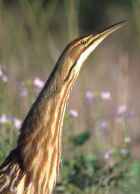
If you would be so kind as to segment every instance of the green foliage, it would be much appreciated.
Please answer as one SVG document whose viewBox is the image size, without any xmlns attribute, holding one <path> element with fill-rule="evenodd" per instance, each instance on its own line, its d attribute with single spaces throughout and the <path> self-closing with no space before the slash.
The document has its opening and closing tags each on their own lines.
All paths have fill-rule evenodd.
<svg viewBox="0 0 140 194">
<path fill-rule="evenodd" d="M 124 181 L 120 183 L 120 186 L 124 194 L 128 194 L 126 193 L 133 194 L 139 194 L 140 192 L 140 183 L 139 185 L 140 179 L 140 161 L 133 161 L 129 166 L 129 170 L 125 175 Z"/>
<path fill-rule="evenodd" d="M 86 132 L 81 133 L 78 135 L 72 138 L 72 141 L 75 146 L 79 145 L 83 145 L 90 137 L 90 132 L 88 131 L 84 131 Z"/>
<path fill-rule="evenodd" d="M 14 128 L 12 124 L 9 122 L 8 124 L 8 122 L 2 126 L 0 126 L 1 130 L 0 141 L 0 163 L 4 160 L 11 149 L 15 147 L 16 143 L 17 136 L 17 132 Z"/>
<path fill-rule="evenodd" d="M 119 193 L 123 191 L 122 186 L 125 182 L 127 179 L 127 174 L 131 173 L 131 169 L 129 169 L 129 165 L 130 159 L 123 159 L 121 160 L 117 163 L 110 167 L 108 166 L 102 161 L 94 155 L 88 155 L 80 154 L 79 156 L 75 156 L 73 159 L 69 160 L 64 160 L 62 164 L 62 175 L 61 180 L 57 185 L 56 189 L 56 193 L 61 193 L 59 194 L 68 193 L 73 194 L 71 193 L 85 194 L 83 193 L 89 194 L 93 192 L 100 193 L 100 192 L 104 193 L 107 191 L 111 193 L 111 191 L 115 191 L 115 190 Z M 136 174 L 134 174 L 133 178 L 133 182 L 135 182 L 137 178 L 137 170 L 139 169 L 136 169 Z"/>
<path fill-rule="evenodd" d="M 62 168 L 62 171 L 64 171 L 63 176 L 63 180 L 67 180 L 70 184 L 75 185 L 75 186 L 81 188 L 79 189 L 84 189 L 88 187 L 92 184 L 92 180 L 94 182 L 92 179 L 92 176 L 96 174 L 96 173 L 99 168 L 96 157 L 91 155 L 92 156 L 87 156 L 81 155 L 77 157 L 76 158 L 69 161 L 68 160 L 64 161 L 64 165 L 63 163 L 64 168 Z M 83 178 L 84 176 L 84 180 Z"/>
</svg>

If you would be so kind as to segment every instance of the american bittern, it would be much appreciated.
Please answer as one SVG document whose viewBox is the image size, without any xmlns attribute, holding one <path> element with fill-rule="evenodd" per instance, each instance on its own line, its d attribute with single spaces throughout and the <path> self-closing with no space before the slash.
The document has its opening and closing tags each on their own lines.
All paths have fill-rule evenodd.
<svg viewBox="0 0 140 194">
<path fill-rule="evenodd" d="M 62 127 L 65 109 L 69 96 L 71 89 L 76 79 L 85 60 L 104 39 L 113 32 L 121 27 L 124 23 L 123 21 L 108 28 L 101 33 L 93 34 L 88 35 L 77 39 L 71 42 L 66 48 L 58 60 L 52 72 L 43 89 L 39 95 L 37 99 L 31 108 L 21 127 L 21 132 L 17 143 L 17 147 L 12 151 L 3 163 L 0 168 L 0 194 L 51 194 L 56 181 L 56 177 L 58 173 L 59 169 L 60 160 L 61 154 L 61 145 Z"/>
</svg>

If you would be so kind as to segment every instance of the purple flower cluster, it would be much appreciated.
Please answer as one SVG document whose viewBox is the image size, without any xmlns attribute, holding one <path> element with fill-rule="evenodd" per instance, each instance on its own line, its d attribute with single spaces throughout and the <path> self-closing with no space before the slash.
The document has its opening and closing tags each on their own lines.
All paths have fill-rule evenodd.
<svg viewBox="0 0 140 194">
<path fill-rule="evenodd" d="M 76 110 L 72 109 L 69 111 L 69 115 L 74 118 L 75 118 L 79 116 L 79 114 Z"/>
<path fill-rule="evenodd" d="M 8 77 L 7 76 L 2 69 L 1 65 L 0 67 L 0 80 L 4 81 L 2 82 L 7 82 L 8 81 Z"/>
<path fill-rule="evenodd" d="M 38 89 L 42 89 L 45 83 L 44 81 L 37 77 L 33 80 L 33 85 Z"/>
<path fill-rule="evenodd" d="M 13 124 L 13 126 L 17 129 L 19 129 L 21 127 L 22 121 L 18 118 L 11 116 L 5 115 L 7 114 L 2 114 L 0 117 L 0 124 L 2 124 L 3 125 L 8 123 Z"/>
</svg>

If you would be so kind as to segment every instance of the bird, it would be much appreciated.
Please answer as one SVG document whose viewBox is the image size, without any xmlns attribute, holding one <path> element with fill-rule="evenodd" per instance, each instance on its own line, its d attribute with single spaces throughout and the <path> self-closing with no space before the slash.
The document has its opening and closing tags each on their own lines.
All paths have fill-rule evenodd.
<svg viewBox="0 0 140 194">
<path fill-rule="evenodd" d="M 56 179 L 59 174 L 60 163 L 61 161 L 62 139 L 62 130 L 64 115 L 70 94 L 72 88 L 85 61 L 88 57 L 102 41 L 112 33 L 122 27 L 126 23 L 123 21 L 115 24 L 98 33 L 92 33 L 81 37 L 74 40 L 68 44 L 60 56 L 42 90 L 33 104 L 30 109 L 22 124 L 16 146 L 9 154 L 5 160 L 0 167 L 0 194 L 52 194 L 56 183 Z"/>
</svg>

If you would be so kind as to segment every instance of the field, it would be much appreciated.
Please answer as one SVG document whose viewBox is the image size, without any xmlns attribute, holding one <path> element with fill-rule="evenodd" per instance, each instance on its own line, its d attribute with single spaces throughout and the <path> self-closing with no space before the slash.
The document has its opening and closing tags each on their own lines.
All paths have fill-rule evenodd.
<svg viewBox="0 0 140 194">
<path fill-rule="evenodd" d="M 113 34 L 101 44 L 94 53 L 85 63 L 70 97 L 65 116 L 63 131 L 63 149 L 60 176 L 58 179 L 55 194 L 140 194 L 140 124 L 140 105 L 139 101 L 140 97 L 140 90 L 139 86 L 140 78 L 139 54 L 140 44 L 140 25 L 138 20 L 139 16 L 140 1 L 128 1 L 125 6 L 120 4 L 111 3 L 99 10 L 104 10 L 103 14 L 104 18 L 97 14 L 95 7 L 91 16 L 91 9 L 92 1 L 88 1 L 87 5 L 82 1 L 65 1 L 60 5 L 57 0 L 49 1 L 44 9 L 39 1 L 34 3 L 26 0 L 14 5 L 8 4 L 0 3 L 0 161 L 3 161 L 11 149 L 15 147 L 17 138 L 20 132 L 20 126 L 32 104 L 42 88 L 58 58 L 68 42 L 81 35 L 95 31 L 96 32 L 113 23 L 126 19 L 128 20 L 128 24 L 123 28 Z M 96 8 L 99 6 L 95 0 Z"/>
</svg>

